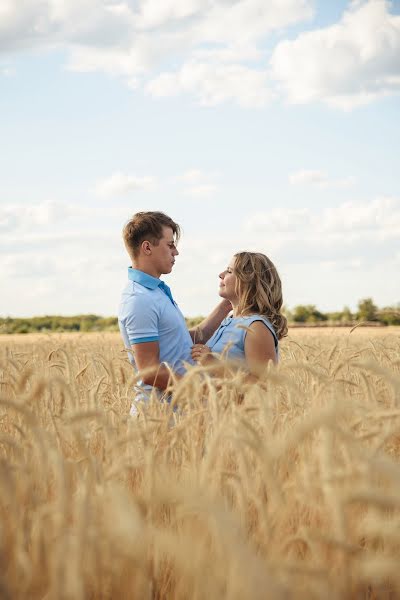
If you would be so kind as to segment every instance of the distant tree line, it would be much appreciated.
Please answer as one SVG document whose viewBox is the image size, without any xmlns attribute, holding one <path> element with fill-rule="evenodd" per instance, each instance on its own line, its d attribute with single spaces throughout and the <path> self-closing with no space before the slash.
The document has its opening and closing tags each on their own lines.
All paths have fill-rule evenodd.
<svg viewBox="0 0 400 600">
<path fill-rule="evenodd" d="M 400 303 L 395 306 L 391 306 L 382 308 L 378 308 L 371 298 L 366 298 L 359 301 L 356 312 L 352 312 L 349 307 L 344 307 L 342 311 L 330 312 L 324 313 L 318 310 L 315 305 L 298 305 L 292 311 L 285 309 L 284 311 L 289 323 L 298 324 L 321 324 L 323 323 L 335 325 L 353 325 L 360 322 L 367 322 L 372 324 L 391 325 L 400 325 Z"/>
<path fill-rule="evenodd" d="M 0 333 L 14 333 L 53 332 L 83 332 L 118 331 L 118 322 L 116 317 L 102 317 L 92 314 L 87 314 L 68 317 L 64 316 L 49 316 L 26 318 L 0 318 Z"/>
<path fill-rule="evenodd" d="M 324 313 L 318 310 L 315 305 L 298 305 L 291 310 L 283 309 L 290 325 L 347 325 L 351 326 L 360 322 L 366 322 L 378 325 L 400 325 L 400 303 L 393 307 L 378 308 L 371 298 L 365 298 L 358 303 L 357 311 L 353 312 L 346 306 L 342 311 Z M 17 333 L 54 332 L 107 332 L 118 331 L 118 321 L 116 317 L 103 317 L 91 314 L 67 317 L 63 316 L 49 316 L 26 318 L 0 318 L 0 333 L 7 334 Z M 188 327 L 192 327 L 199 323 L 203 317 L 187 318 Z"/>
</svg>

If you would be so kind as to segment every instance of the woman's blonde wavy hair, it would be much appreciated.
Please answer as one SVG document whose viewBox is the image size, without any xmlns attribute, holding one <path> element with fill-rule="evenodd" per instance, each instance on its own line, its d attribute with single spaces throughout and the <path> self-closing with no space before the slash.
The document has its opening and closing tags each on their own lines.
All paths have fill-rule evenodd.
<svg viewBox="0 0 400 600">
<path fill-rule="evenodd" d="M 281 281 L 275 266 L 267 256 L 261 253 L 243 251 L 234 255 L 235 260 L 234 265 L 234 272 L 236 276 L 236 286 L 235 291 L 239 300 L 238 313 L 242 315 L 259 314 L 265 316 L 272 324 L 279 340 L 288 334 L 287 320 L 281 312 L 283 302 Z"/>
</svg>

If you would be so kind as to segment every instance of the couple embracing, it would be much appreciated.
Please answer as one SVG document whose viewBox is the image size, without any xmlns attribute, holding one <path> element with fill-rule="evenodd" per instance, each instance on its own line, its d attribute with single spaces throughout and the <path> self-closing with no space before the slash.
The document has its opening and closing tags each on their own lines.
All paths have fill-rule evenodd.
<svg viewBox="0 0 400 600">
<path fill-rule="evenodd" d="M 177 245 L 180 235 L 179 225 L 162 212 L 141 212 L 135 214 L 125 226 L 123 232 L 124 243 L 132 263 L 128 270 L 128 282 L 122 294 L 118 315 L 119 326 L 130 360 L 138 371 L 143 371 L 143 376 L 137 387 L 131 415 L 137 414 L 137 402 L 147 400 L 154 389 L 162 395 L 169 383 L 171 369 L 177 378 L 183 377 L 188 364 L 207 364 L 227 359 L 240 361 L 250 372 L 268 361 L 278 362 L 279 356 L 279 341 L 287 332 L 286 318 L 281 314 L 282 300 L 281 282 L 275 266 L 264 253 L 238 252 L 220 274 L 219 294 L 222 299 L 209 316 L 193 329 L 188 330 L 184 317 L 174 299 L 170 288 L 159 278 L 172 271 L 178 252 Z"/>
</svg>

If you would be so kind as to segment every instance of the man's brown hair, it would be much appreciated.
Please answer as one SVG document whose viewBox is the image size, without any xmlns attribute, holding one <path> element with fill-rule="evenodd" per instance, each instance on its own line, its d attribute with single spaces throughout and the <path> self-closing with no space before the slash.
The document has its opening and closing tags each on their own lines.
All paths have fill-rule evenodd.
<svg viewBox="0 0 400 600">
<path fill-rule="evenodd" d="M 126 248 L 129 254 L 132 258 L 136 258 L 139 253 L 140 247 L 143 241 L 148 241 L 154 245 L 158 245 L 159 241 L 163 236 L 163 227 L 171 227 L 177 242 L 180 236 L 180 226 L 164 213 L 155 211 L 149 212 L 138 212 L 125 224 L 123 231 L 123 237 Z"/>
</svg>

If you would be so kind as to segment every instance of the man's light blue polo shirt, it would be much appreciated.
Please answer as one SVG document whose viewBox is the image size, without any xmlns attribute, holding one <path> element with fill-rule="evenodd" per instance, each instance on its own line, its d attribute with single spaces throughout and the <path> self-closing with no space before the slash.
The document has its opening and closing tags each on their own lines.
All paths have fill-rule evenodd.
<svg viewBox="0 0 400 600">
<path fill-rule="evenodd" d="M 141 271 L 128 267 L 128 274 L 129 281 L 123 291 L 118 313 L 119 326 L 126 347 L 130 348 L 132 344 L 138 344 L 157 340 L 159 344 L 160 363 L 165 362 L 178 374 L 183 374 L 185 370 L 183 361 L 193 364 L 191 356 L 191 347 L 193 343 L 183 315 L 174 301 L 169 287 L 162 281 Z M 134 365 L 134 358 L 130 354 L 130 360 Z"/>
</svg>

